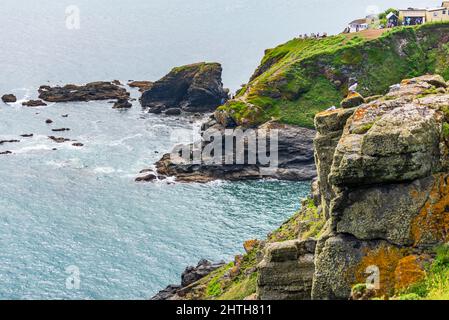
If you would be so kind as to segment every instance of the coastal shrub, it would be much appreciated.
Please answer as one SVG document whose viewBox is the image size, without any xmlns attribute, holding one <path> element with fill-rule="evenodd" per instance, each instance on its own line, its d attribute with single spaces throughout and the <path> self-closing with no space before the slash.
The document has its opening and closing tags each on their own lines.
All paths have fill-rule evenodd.
<svg viewBox="0 0 449 320">
<path fill-rule="evenodd" d="M 427 268 L 426 273 L 427 273 L 426 277 L 423 281 L 413 285 L 404 292 L 396 297 L 396 299 L 403 300 L 405 299 L 410 300 L 414 297 L 414 300 L 445 300 L 449 299 L 449 245 L 445 245 L 437 248 L 436 251 L 436 256 L 432 264 Z"/>
</svg>

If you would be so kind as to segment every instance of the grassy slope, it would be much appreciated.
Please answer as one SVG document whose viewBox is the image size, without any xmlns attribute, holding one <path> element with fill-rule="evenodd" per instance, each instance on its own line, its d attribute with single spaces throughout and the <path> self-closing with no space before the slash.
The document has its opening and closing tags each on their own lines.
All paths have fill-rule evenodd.
<svg viewBox="0 0 449 320">
<path fill-rule="evenodd" d="M 347 35 L 343 34 L 322 39 L 295 39 L 273 49 L 267 50 L 264 58 L 249 83 L 238 93 L 236 97 L 218 110 L 231 117 L 240 125 L 257 125 L 274 118 L 284 123 L 313 128 L 313 119 L 315 114 L 334 105 L 338 105 L 347 93 L 348 80 L 351 76 L 357 79 L 360 93 L 367 96 L 385 93 L 390 86 L 406 78 L 417 76 L 427 73 L 438 73 L 449 79 L 448 44 L 449 23 L 438 23 L 414 27 L 401 27 L 374 34 L 363 33 Z"/>
</svg>

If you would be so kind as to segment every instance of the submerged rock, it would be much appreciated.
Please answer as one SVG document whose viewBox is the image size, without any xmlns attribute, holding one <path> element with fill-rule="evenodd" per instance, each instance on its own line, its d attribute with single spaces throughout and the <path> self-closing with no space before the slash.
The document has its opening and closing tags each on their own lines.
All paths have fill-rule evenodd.
<svg viewBox="0 0 449 320">
<path fill-rule="evenodd" d="M 76 143 L 72 143 L 72 146 L 79 147 L 83 147 L 84 145 L 85 144 L 78 142 L 74 142 Z"/>
<path fill-rule="evenodd" d="M 66 142 L 71 141 L 70 139 L 62 137 L 49 136 L 48 138 L 52 140 L 57 143 L 62 143 Z"/>
<path fill-rule="evenodd" d="M 2 145 L 6 143 L 19 143 L 20 141 L 21 140 L 17 140 L 13 139 L 15 140 L 0 140 L 0 145 Z"/>
<path fill-rule="evenodd" d="M 39 89 L 39 98 L 51 102 L 68 102 L 73 101 L 84 102 L 96 100 L 129 99 L 129 94 L 124 88 L 110 82 L 94 82 L 83 85 L 79 85 L 69 84 L 62 87 L 58 86 L 54 87 L 46 86 L 41 86 Z"/>
<path fill-rule="evenodd" d="M 211 112 L 228 100 L 228 94 L 223 87 L 221 76 L 222 76 L 222 68 L 220 64 L 216 63 L 199 63 L 175 68 L 163 78 L 151 85 L 149 89 L 142 94 L 141 101 L 142 106 L 151 110 L 155 113 L 159 113 L 166 109 L 177 108 L 187 112 Z"/>
<path fill-rule="evenodd" d="M 22 103 L 23 106 L 32 107 L 47 106 L 47 104 L 41 100 L 30 100 Z"/>
<path fill-rule="evenodd" d="M 6 94 L 1 97 L 1 98 L 4 103 L 13 103 L 17 102 L 17 99 L 15 95 L 11 94 Z"/>
<path fill-rule="evenodd" d="M 53 132 L 59 132 L 70 131 L 70 128 L 61 128 L 57 129 L 52 129 Z"/>
</svg>

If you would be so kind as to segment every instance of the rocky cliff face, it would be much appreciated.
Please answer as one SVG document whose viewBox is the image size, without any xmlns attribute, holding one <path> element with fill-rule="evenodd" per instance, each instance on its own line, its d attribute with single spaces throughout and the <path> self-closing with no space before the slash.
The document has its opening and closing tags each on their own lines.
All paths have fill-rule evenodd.
<svg viewBox="0 0 449 320">
<path fill-rule="evenodd" d="M 319 239 L 316 250 L 312 297 L 316 299 L 348 299 L 355 284 L 366 282 L 370 274 L 378 272 L 379 286 L 376 290 L 377 296 L 391 296 L 422 278 L 424 261 L 430 261 L 434 247 L 446 243 L 449 229 L 448 146 L 449 94 L 444 79 L 439 76 L 425 76 L 401 82 L 401 86 L 395 86 L 386 96 L 355 108 L 325 112 L 317 115 L 316 122 L 318 133 L 315 143 L 322 206 L 329 219 L 326 234 Z"/>
<path fill-rule="evenodd" d="M 176 108 L 188 112 L 211 112 L 228 100 L 228 92 L 223 88 L 222 79 L 222 68 L 220 64 L 216 63 L 199 63 L 175 68 L 167 75 L 149 86 L 147 91 L 144 92 L 141 98 L 141 103 L 143 107 L 148 108 L 150 112 L 159 113 L 167 110 Z"/>
</svg>

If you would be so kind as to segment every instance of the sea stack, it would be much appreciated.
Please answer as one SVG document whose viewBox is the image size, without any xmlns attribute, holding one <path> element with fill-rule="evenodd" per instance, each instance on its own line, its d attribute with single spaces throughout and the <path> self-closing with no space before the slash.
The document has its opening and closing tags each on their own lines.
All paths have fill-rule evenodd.
<svg viewBox="0 0 449 320">
<path fill-rule="evenodd" d="M 149 108 L 149 112 L 156 113 L 160 113 L 172 108 L 177 108 L 187 112 L 212 112 L 219 106 L 225 103 L 228 98 L 228 92 L 223 88 L 222 77 L 222 66 L 218 63 L 197 63 L 172 69 L 170 73 L 152 85 L 150 89 L 144 92 L 141 98 L 142 107 Z"/>
</svg>

